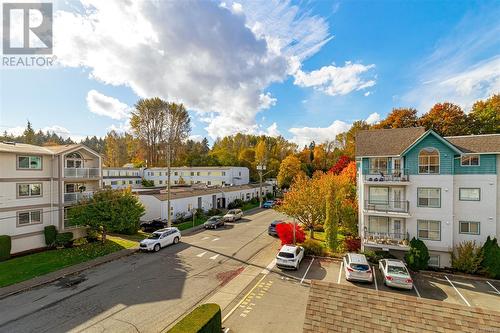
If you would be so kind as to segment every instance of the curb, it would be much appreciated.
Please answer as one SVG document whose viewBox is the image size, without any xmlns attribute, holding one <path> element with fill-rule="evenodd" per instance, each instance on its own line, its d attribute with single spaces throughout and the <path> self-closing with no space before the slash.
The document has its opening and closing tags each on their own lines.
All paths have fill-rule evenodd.
<svg viewBox="0 0 500 333">
<path fill-rule="evenodd" d="M 440 272 L 432 271 L 422 270 L 416 273 L 419 274 L 426 276 L 437 276 L 442 277 L 446 276 L 460 278 L 471 280 L 492 281 L 500 281 L 498 280 L 493 278 L 489 278 L 482 276 L 468 275 L 464 275 L 452 273 Z"/>
<path fill-rule="evenodd" d="M 139 247 L 133 248 L 125 249 L 97 258 L 71 266 L 40 276 L 8 286 L 0 288 L 0 300 L 10 296 L 56 281 L 66 276 L 76 274 L 86 270 L 133 254 L 139 251 Z"/>
</svg>

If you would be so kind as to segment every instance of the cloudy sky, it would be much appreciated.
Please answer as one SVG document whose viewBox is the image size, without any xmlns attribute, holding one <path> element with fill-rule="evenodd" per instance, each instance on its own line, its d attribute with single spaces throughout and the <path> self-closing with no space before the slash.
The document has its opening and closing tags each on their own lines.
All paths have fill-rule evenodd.
<svg viewBox="0 0 500 333">
<path fill-rule="evenodd" d="M 359 119 L 375 122 L 397 106 L 415 107 L 423 113 L 437 101 L 455 101 L 467 110 L 476 99 L 484 98 L 500 90 L 500 5 L 498 1 L 424 1 L 207 1 L 112 1 L 84 0 L 80 1 L 54 1 L 54 52 L 58 64 L 49 69 L 1 68 L 0 130 L 18 133 L 29 119 L 35 128 L 48 129 L 75 139 L 92 135 L 103 136 L 111 129 L 127 131 L 130 111 L 139 98 L 158 96 L 167 100 L 184 103 L 190 112 L 193 121 L 192 138 L 207 137 L 211 140 L 237 132 L 281 135 L 302 145 L 311 141 L 322 142 L 349 128 L 352 122 Z"/>
</svg>

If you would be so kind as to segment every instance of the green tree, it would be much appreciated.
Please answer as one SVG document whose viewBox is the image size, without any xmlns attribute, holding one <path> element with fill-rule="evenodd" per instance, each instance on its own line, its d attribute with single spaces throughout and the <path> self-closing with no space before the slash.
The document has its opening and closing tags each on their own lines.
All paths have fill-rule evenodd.
<svg viewBox="0 0 500 333">
<path fill-rule="evenodd" d="M 471 126 L 473 134 L 485 134 L 500 133 L 500 94 L 496 94 L 483 101 L 478 101 L 474 104 L 470 113 L 469 114 L 469 122 Z"/>
<path fill-rule="evenodd" d="M 93 230 L 101 231 L 102 237 L 102 241 L 106 241 L 106 236 L 108 232 L 115 232 L 129 234 L 135 234 L 139 228 L 140 218 L 145 212 L 145 208 L 135 195 L 132 194 L 130 190 L 119 190 L 105 189 L 94 193 L 92 197 L 84 199 L 76 205 L 71 207 L 68 212 L 69 223 L 72 225 L 87 226 Z"/>
<path fill-rule="evenodd" d="M 405 255 L 405 260 L 408 265 L 411 269 L 416 271 L 425 269 L 428 267 L 428 263 L 430 256 L 427 248 L 425 244 L 422 240 L 417 239 L 414 237 L 410 242 L 410 247 L 409 251 Z"/>
<path fill-rule="evenodd" d="M 24 141 L 24 143 L 29 144 L 35 144 L 35 132 L 29 120 L 27 123 L 27 125 L 23 133 Z"/>
</svg>

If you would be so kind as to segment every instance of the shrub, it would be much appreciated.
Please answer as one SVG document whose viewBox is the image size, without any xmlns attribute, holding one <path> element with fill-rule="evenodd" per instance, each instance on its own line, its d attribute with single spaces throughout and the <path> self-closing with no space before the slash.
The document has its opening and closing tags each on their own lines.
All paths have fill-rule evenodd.
<svg viewBox="0 0 500 333">
<path fill-rule="evenodd" d="M 344 240 L 345 245 L 348 252 L 357 252 L 360 250 L 361 246 L 361 240 L 358 238 L 353 238 L 349 237 Z"/>
<path fill-rule="evenodd" d="M 244 205 L 244 201 L 240 199 L 235 199 L 235 200 L 228 204 L 228 209 L 233 209 L 242 207 Z"/>
<path fill-rule="evenodd" d="M 76 246 L 80 246 L 88 244 L 88 240 L 86 238 L 82 237 L 80 238 L 78 238 L 73 241 L 73 245 Z"/>
<path fill-rule="evenodd" d="M 325 250 L 321 242 L 316 240 L 310 239 L 306 239 L 301 245 L 304 247 L 306 256 L 307 255 L 322 256 L 324 256 L 325 252 Z"/>
<path fill-rule="evenodd" d="M 282 245 L 289 244 L 293 244 L 293 224 L 291 223 L 281 223 L 276 225 L 276 231 L 281 241 Z M 301 226 L 300 227 L 297 223 L 295 226 L 295 239 L 296 243 L 303 243 L 305 240 L 305 233 Z"/>
<path fill-rule="evenodd" d="M 86 231 L 87 235 L 86 237 L 87 241 L 91 243 L 99 240 L 99 231 L 93 228 L 88 228 Z"/>
<path fill-rule="evenodd" d="M 57 230 L 55 226 L 52 225 L 44 227 L 44 232 L 45 242 L 48 247 L 53 247 L 55 244 L 57 234 Z"/>
<path fill-rule="evenodd" d="M 500 278 L 500 248 L 496 238 L 491 239 L 489 235 L 486 241 L 481 250 L 482 255 L 481 270 L 482 273 L 492 278 Z"/>
<path fill-rule="evenodd" d="M 382 251 L 378 250 L 378 251 L 369 250 L 365 250 L 365 251 L 360 253 L 365 255 L 369 261 L 373 263 L 378 264 L 378 261 L 382 259 L 396 259 L 396 257 L 389 252 L 387 251 Z"/>
<path fill-rule="evenodd" d="M 426 269 L 428 267 L 429 253 L 427 248 L 423 241 L 418 239 L 414 237 L 410 242 L 410 247 L 409 251 L 405 255 L 405 259 L 407 264 L 409 268 L 415 271 Z"/>
<path fill-rule="evenodd" d="M 11 237 L 7 235 L 0 235 L 0 261 L 6 260 L 10 258 L 11 244 Z"/>
<path fill-rule="evenodd" d="M 475 241 L 464 241 L 458 245 L 456 249 L 456 253 L 452 253 L 452 267 L 457 270 L 470 274 L 474 274 L 480 269 L 480 265 L 483 259 L 483 255 L 481 249 L 476 245 Z"/>
<path fill-rule="evenodd" d="M 256 197 L 252 198 L 249 202 L 252 204 L 256 204 L 259 203 L 259 199 Z"/>
<path fill-rule="evenodd" d="M 222 332 L 222 327 L 221 310 L 218 304 L 203 304 L 195 309 L 187 315 L 173 327 L 167 333 L 192 333 L 196 332 L 201 333 L 218 333 Z"/>
<path fill-rule="evenodd" d="M 272 199 L 274 198 L 272 197 L 274 197 L 272 193 L 268 192 L 270 193 L 266 193 L 265 198 L 269 200 Z"/>
<path fill-rule="evenodd" d="M 210 216 L 220 215 L 222 212 L 221 210 L 216 208 L 213 208 L 207 211 L 207 215 Z"/>
<path fill-rule="evenodd" d="M 56 237 L 56 245 L 58 246 L 71 247 L 73 243 L 73 233 L 71 232 L 64 232 L 62 233 L 58 233 Z"/>
</svg>

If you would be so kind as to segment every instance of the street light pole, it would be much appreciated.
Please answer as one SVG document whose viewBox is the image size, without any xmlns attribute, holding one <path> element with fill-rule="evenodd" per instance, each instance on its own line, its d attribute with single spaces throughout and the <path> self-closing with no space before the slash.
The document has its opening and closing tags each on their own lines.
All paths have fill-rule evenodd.
<svg viewBox="0 0 500 333">
<path fill-rule="evenodd" d="M 170 139 L 167 143 L 167 226 L 171 228 L 171 195 L 170 190 L 171 159 L 171 148 Z"/>
<path fill-rule="evenodd" d="M 259 185 L 259 208 L 262 208 L 262 185 L 263 171 L 266 170 L 266 166 L 262 164 L 257 165 L 257 167 L 259 175 L 259 180 L 260 178 Z"/>
</svg>

